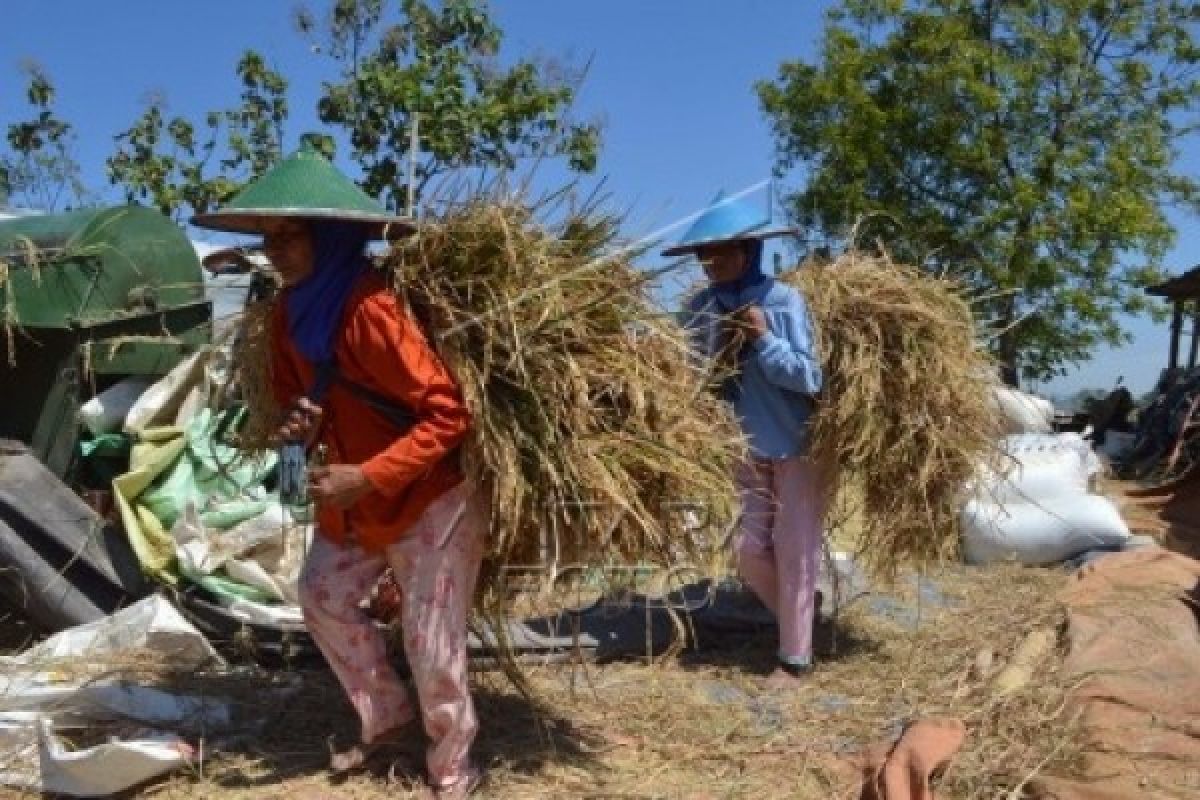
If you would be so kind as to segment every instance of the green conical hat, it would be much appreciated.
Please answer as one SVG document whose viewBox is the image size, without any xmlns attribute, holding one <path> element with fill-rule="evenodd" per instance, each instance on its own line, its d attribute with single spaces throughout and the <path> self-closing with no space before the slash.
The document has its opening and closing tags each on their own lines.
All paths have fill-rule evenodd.
<svg viewBox="0 0 1200 800">
<path fill-rule="evenodd" d="M 270 221 L 285 218 L 360 222 L 377 238 L 395 238 L 411 233 L 415 228 L 411 219 L 392 214 L 342 174 L 321 154 L 310 148 L 302 148 L 246 187 L 221 209 L 192 217 L 192 225 L 228 232 L 258 234 L 264 232 L 264 225 Z"/>
</svg>

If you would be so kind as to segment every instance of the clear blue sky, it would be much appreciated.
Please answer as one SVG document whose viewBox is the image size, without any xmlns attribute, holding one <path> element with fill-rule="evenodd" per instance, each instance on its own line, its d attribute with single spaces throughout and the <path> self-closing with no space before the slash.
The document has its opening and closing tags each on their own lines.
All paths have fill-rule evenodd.
<svg viewBox="0 0 1200 800">
<path fill-rule="evenodd" d="M 615 203 L 629 211 L 634 232 L 649 232 L 703 206 L 721 186 L 736 191 L 770 176 L 772 143 L 752 90 L 753 81 L 773 76 L 781 60 L 813 57 L 827 0 L 678 0 L 674 2 L 638 0 L 492 0 L 494 13 L 506 33 L 506 55 L 540 54 L 593 60 L 576 114 L 603 120 L 605 133 L 600 169 Z M 113 148 L 112 137 L 138 115 L 148 92 L 164 92 L 174 113 L 195 114 L 233 104 L 239 90 L 232 68 L 243 49 L 253 46 L 291 79 L 290 147 L 303 131 L 317 129 L 314 107 L 321 80 L 330 76 L 331 62 L 314 53 L 289 23 L 294 0 L 207 0 L 201 3 L 172 0 L 124 0 L 114 3 L 79 0 L 5 0 L 0 7 L 0 124 L 12 118 L 20 87 L 19 63 L 28 57 L 45 67 L 60 91 L 60 112 L 78 128 L 77 154 L 90 185 L 103 186 L 103 161 Z M 1104 351 L 1077 373 L 1046 388 L 1064 394 L 1082 386 L 1109 386 L 1119 373 L 1138 392 L 1150 387 L 1166 358 L 1166 326 L 1133 319 L 1134 344 L 1115 352 Z M 1181 235 L 1168 265 L 1178 269 L 1200 261 L 1200 234 L 1195 219 L 1175 217 Z M 1193 174 L 1200 172 L 1200 147 L 1191 144 L 1182 166 Z M 310 0 L 313 9 L 324 9 L 326 0 Z"/>
</svg>

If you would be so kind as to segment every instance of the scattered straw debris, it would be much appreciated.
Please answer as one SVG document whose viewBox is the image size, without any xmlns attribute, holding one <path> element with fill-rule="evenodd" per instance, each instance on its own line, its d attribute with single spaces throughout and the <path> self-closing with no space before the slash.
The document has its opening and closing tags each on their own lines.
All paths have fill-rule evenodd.
<svg viewBox="0 0 1200 800">
<path fill-rule="evenodd" d="M 967 725 L 967 740 L 937 785 L 940 800 L 975 800 L 1004 797 L 1035 773 L 1069 774 L 1077 756 L 1076 727 L 1061 713 L 1069 687 L 1061 675 L 1058 649 L 1044 657 L 1029 685 L 1003 698 L 992 692 L 989 678 L 1006 664 L 1030 630 L 1060 630 L 1064 615 L 1053 596 L 1062 581 L 1062 572 L 1003 566 L 982 570 L 954 567 L 918 583 L 909 572 L 902 576 L 893 595 L 871 595 L 841 612 L 836 631 L 826 621 L 817 630 L 818 667 L 806 686 L 791 695 L 765 692 L 760 683 L 774 664 L 773 636 L 749 636 L 652 664 L 637 660 L 601 665 L 567 665 L 532 669 L 528 677 L 550 710 L 541 716 L 505 681 L 493 672 L 474 676 L 482 728 L 475 752 L 491 773 L 480 800 L 572 798 L 795 798 L 802 800 L 857 799 L 850 764 L 865 748 L 896 735 L 913 718 L 935 715 L 958 717 Z M 249 690 L 242 695 L 255 713 L 269 714 L 262 732 L 239 745 L 210 750 L 206 762 L 132 797 L 251 800 L 332 796 L 373 800 L 413 797 L 423 762 L 424 743 L 418 734 L 396 753 L 395 765 L 384 759 L 367 772 L 334 783 L 327 772 L 329 736 L 344 744 L 356 733 L 353 713 L 328 672 L 304 673 L 304 687 L 294 700 L 267 711 Z M 980 672 L 980 652 L 994 653 L 990 667 Z M 244 688 L 253 689 L 256 679 L 247 675 Z"/>
<path fill-rule="evenodd" d="M 3 304 L 0 310 L 0 323 L 3 327 L 6 342 L 7 360 L 9 366 L 16 368 L 15 329 L 19 323 L 15 301 L 15 295 L 11 279 L 11 266 L 5 260 L 0 260 L 0 291 L 3 295 Z"/>
<path fill-rule="evenodd" d="M 958 517 L 964 487 L 982 464 L 998 457 L 999 420 L 991 400 L 992 361 L 976 344 L 977 331 L 970 306 L 957 284 L 881 257 L 852 250 L 828 264 L 809 264 L 783 277 L 803 290 L 812 314 L 828 382 L 814 424 L 814 448 L 833 465 L 840 494 L 829 523 L 835 530 L 853 515 L 859 518 L 856 549 L 867 565 L 888 574 L 899 565 L 934 565 L 948 563 L 959 551 Z"/>
</svg>

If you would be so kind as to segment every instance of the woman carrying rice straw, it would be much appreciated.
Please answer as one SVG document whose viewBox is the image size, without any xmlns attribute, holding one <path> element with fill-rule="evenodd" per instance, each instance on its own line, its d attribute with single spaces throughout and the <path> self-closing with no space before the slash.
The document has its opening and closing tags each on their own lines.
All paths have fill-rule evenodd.
<svg viewBox="0 0 1200 800">
<path fill-rule="evenodd" d="M 428 797 L 466 797 L 481 778 L 468 756 L 478 725 L 468 685 L 466 619 L 482 557 L 486 522 L 453 455 L 469 430 L 470 417 L 458 387 L 384 277 L 371 268 L 365 249 L 371 239 L 413 232 L 410 222 L 390 215 L 314 151 L 302 150 L 271 170 L 218 211 L 197 217 L 194 224 L 225 231 L 262 234 L 267 254 L 285 284 L 271 327 L 271 390 L 286 413 L 278 432 L 281 440 L 326 448 L 329 464 L 309 470 L 309 489 L 317 504 L 317 530 L 299 585 L 306 625 L 345 690 L 362 723 L 360 744 L 333 755 L 332 766 L 337 772 L 361 766 L 375 750 L 393 742 L 417 717 L 407 692 L 386 656 L 385 638 L 359 607 L 389 566 L 403 594 L 403 641 L 427 738 Z"/>
<path fill-rule="evenodd" d="M 779 625 L 779 665 L 767 681 L 772 688 L 786 688 L 800 681 L 812 666 L 812 631 L 817 604 L 816 585 L 828 491 L 826 471 L 808 452 L 810 421 L 823 380 L 805 300 L 799 291 L 764 274 L 761 266 L 764 239 L 789 232 L 767 228 L 767 222 L 750 205 L 719 194 L 707 212 L 700 216 L 677 245 L 664 251 L 665 256 L 693 253 L 702 264 L 710 283 L 689 300 L 687 323 L 703 355 L 719 362 L 734 358 L 733 369 L 720 386 L 725 399 L 731 404 L 750 445 L 750 456 L 736 474 L 742 507 L 735 543 L 738 569 L 744 580 L 774 615 Z"/>
</svg>

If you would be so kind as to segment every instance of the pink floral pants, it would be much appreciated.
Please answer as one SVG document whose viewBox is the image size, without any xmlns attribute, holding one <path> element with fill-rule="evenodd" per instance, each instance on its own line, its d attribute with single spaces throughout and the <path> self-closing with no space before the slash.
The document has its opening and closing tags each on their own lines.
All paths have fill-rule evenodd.
<svg viewBox="0 0 1200 800">
<path fill-rule="evenodd" d="M 800 667 L 811 665 L 815 599 L 827 498 L 826 469 L 804 455 L 782 460 L 752 459 L 742 466 L 737 477 L 742 509 L 735 546 L 740 575 L 778 619 L 780 644 L 779 656 L 782 661 Z"/>
<path fill-rule="evenodd" d="M 370 553 L 355 545 L 341 547 L 319 535 L 315 537 L 300 580 L 300 598 L 308 631 L 328 661 L 360 717 L 364 744 L 412 720 L 415 713 L 402 683 L 387 659 L 385 637 L 360 607 L 362 602 L 389 565 L 403 594 L 403 645 L 417 692 L 424 728 L 430 741 L 426 762 L 430 780 L 436 786 L 450 786 L 467 776 L 469 751 L 478 727 L 467 679 L 467 618 L 482 557 L 486 524 L 466 481 L 436 500 L 411 530 L 382 554 Z"/>
</svg>

